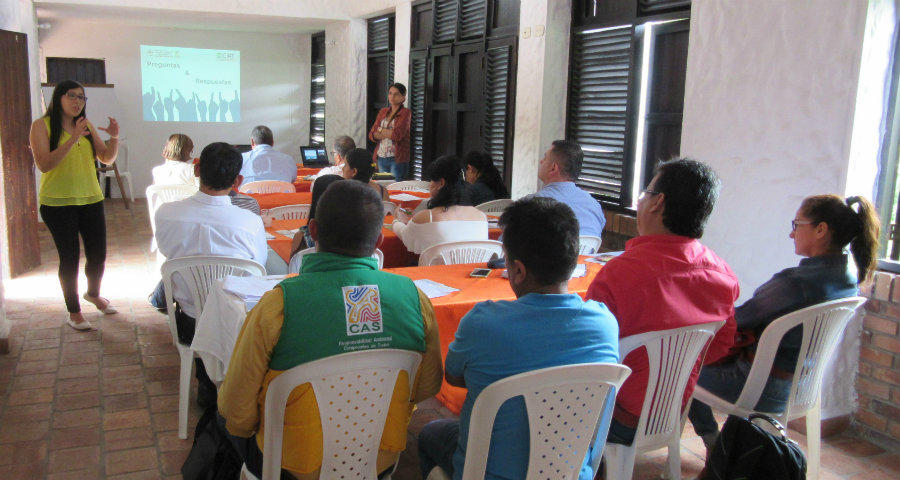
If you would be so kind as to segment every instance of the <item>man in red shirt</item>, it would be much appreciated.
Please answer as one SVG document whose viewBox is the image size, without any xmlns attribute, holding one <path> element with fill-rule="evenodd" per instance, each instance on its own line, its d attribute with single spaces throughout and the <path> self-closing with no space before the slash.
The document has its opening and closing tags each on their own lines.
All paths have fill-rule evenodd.
<svg viewBox="0 0 900 480">
<path fill-rule="evenodd" d="M 618 320 L 620 338 L 647 332 L 671 329 L 696 324 L 726 320 L 725 324 L 714 337 L 707 351 L 705 363 L 713 362 L 726 355 L 733 342 L 735 330 L 734 303 L 740 293 L 737 278 L 726 263 L 711 250 L 698 241 L 718 195 L 719 181 L 709 166 L 693 160 L 679 159 L 660 164 L 654 177 L 639 197 L 637 209 L 637 225 L 639 236 L 627 242 L 624 253 L 608 262 L 592 283 L 587 294 L 588 298 L 605 304 Z M 627 445 L 632 443 L 641 411 L 648 379 L 648 360 L 644 350 L 640 349 L 628 355 L 622 362 L 633 370 L 618 393 L 608 441 Z M 698 360 L 686 390 L 682 407 L 691 396 L 702 363 Z"/>
</svg>

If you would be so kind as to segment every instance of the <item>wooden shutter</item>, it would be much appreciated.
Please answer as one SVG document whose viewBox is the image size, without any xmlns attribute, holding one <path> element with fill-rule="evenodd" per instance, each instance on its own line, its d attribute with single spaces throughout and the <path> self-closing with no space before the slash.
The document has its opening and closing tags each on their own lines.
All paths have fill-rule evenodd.
<svg viewBox="0 0 900 480">
<path fill-rule="evenodd" d="M 659 13 L 685 9 L 690 10 L 691 0 L 639 0 L 638 5 L 640 15 L 641 14 L 655 14 Z"/>
<path fill-rule="evenodd" d="M 486 16 L 487 0 L 462 0 L 460 5 L 459 18 L 460 16 L 459 27 L 459 38 L 462 39 L 478 37 L 482 37 L 485 35 L 486 23 Z"/>
<path fill-rule="evenodd" d="M 370 19 L 367 23 L 368 28 L 367 33 L 368 53 L 374 53 L 391 50 L 390 40 L 391 34 L 391 16 L 373 19 Z"/>
<path fill-rule="evenodd" d="M 630 206 L 631 174 L 627 154 L 626 134 L 629 114 L 629 82 L 633 53 L 633 24 L 603 29 L 582 29 L 573 35 L 572 63 L 569 98 L 568 127 L 568 138 L 582 146 L 585 155 L 584 162 L 578 183 L 587 190 L 599 194 L 603 200 Z"/>
<path fill-rule="evenodd" d="M 505 165 L 511 145 L 508 145 L 508 125 L 513 105 L 510 101 L 512 82 L 511 74 L 512 68 L 512 45 L 505 44 L 487 49 L 485 59 L 484 99 L 485 105 L 484 120 L 482 132 L 482 143 L 484 150 L 491 155 L 494 163 L 503 175 L 505 170 Z"/>
<path fill-rule="evenodd" d="M 457 31 L 457 21 L 458 5 L 457 0 L 435 0 L 433 15 L 434 21 L 433 36 L 433 43 L 447 43 L 455 40 Z"/>
<path fill-rule="evenodd" d="M 427 65 L 427 50 L 410 52 L 410 82 L 407 99 L 411 113 L 410 136 L 410 159 L 413 178 L 422 179 L 422 173 L 424 142 L 424 120 L 426 91 Z"/>
</svg>

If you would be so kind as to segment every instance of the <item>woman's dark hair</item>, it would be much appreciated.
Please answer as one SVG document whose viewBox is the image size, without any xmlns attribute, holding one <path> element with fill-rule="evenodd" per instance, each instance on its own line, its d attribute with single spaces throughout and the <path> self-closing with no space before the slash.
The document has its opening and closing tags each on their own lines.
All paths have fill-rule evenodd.
<svg viewBox="0 0 900 480">
<path fill-rule="evenodd" d="M 815 224 L 823 222 L 827 224 L 831 233 L 831 248 L 842 249 L 850 243 L 850 249 L 858 269 L 858 282 L 862 283 L 870 277 L 875 270 L 877 259 L 878 240 L 880 233 L 880 223 L 874 207 L 866 198 L 859 196 L 854 196 L 843 199 L 836 195 L 817 195 L 804 198 L 800 208 L 801 212 Z M 859 206 L 856 211 L 852 208 L 855 203 Z"/>
<path fill-rule="evenodd" d="M 73 80 L 65 80 L 58 83 L 54 89 L 50 103 L 44 116 L 50 118 L 49 141 L 50 152 L 58 148 L 60 139 L 63 131 L 62 122 L 62 113 L 61 98 L 70 90 L 78 88 L 84 89 L 83 85 Z M 86 137 L 89 143 L 93 155 L 95 155 L 92 134 L 89 133 Z M 80 116 L 86 116 L 86 102 L 82 109 Z"/>
<path fill-rule="evenodd" d="M 349 167 L 358 171 L 352 179 L 367 183 L 370 181 L 375 171 L 375 168 L 373 164 L 372 154 L 366 150 L 361 148 L 355 148 L 346 156 L 345 160 Z"/>
<path fill-rule="evenodd" d="M 495 199 L 509 198 L 509 194 L 501 176 L 499 171 L 494 164 L 491 155 L 485 152 L 474 151 L 467 153 L 464 159 L 464 166 L 471 166 L 479 172 L 477 181 L 484 183 L 494 194 Z"/>
<path fill-rule="evenodd" d="M 405 97 L 407 92 L 406 87 L 401 83 L 397 82 L 390 85 L 388 91 L 391 88 L 395 88 L 399 93 Z M 404 107 L 402 103 L 396 111 L 391 113 L 386 119 L 386 124 L 390 124 L 394 117 L 399 114 L 399 113 Z M 390 106 L 387 108 L 391 108 Z"/>
<path fill-rule="evenodd" d="M 690 159 L 675 159 L 659 163 L 653 185 L 654 194 L 665 194 L 665 206 L 662 216 L 663 225 L 673 234 L 694 238 L 702 237 L 706 222 L 713 209 L 719 193 L 719 181 L 714 171 L 706 164 Z"/>
<path fill-rule="evenodd" d="M 462 173 L 459 158 L 453 155 L 444 155 L 429 164 L 426 174 L 426 179 L 433 181 L 444 180 L 444 185 L 430 200 L 427 206 L 429 209 L 440 207 L 448 208 L 462 203 L 462 196 L 463 192 L 462 183 Z"/>
<path fill-rule="evenodd" d="M 317 205 L 321 196 L 332 183 L 344 179 L 338 175 L 324 175 L 319 177 L 313 182 L 312 193 L 309 216 L 310 219 L 315 218 L 315 213 Z"/>
</svg>

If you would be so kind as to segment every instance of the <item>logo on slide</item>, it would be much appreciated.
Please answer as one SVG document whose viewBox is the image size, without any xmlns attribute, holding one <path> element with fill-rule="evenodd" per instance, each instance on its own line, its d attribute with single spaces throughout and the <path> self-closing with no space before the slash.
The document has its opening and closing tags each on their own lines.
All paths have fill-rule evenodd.
<svg viewBox="0 0 900 480">
<path fill-rule="evenodd" d="M 346 332 L 348 336 L 381 333 L 383 329 L 382 313 L 379 290 L 377 285 L 363 285 L 359 286 L 346 286 L 342 288 L 345 307 L 346 327 Z"/>
</svg>

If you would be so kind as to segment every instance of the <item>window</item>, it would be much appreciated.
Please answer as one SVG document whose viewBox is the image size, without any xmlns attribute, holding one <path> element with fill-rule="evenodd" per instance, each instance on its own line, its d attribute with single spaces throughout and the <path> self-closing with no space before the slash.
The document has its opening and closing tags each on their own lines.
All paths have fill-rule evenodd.
<svg viewBox="0 0 900 480">
<path fill-rule="evenodd" d="M 105 61 L 100 59 L 49 57 L 46 59 L 47 75 L 47 82 L 54 84 L 66 80 L 74 80 L 84 84 L 106 84 L 105 69 Z"/>
<path fill-rule="evenodd" d="M 324 145 L 325 137 L 325 45 L 325 32 L 312 35 L 311 72 L 310 105 L 310 145 Z"/>
<path fill-rule="evenodd" d="M 576 0 L 573 9 L 567 125 L 567 137 L 581 145 L 585 153 L 585 159 L 578 185 L 595 195 L 603 204 L 617 210 L 633 210 L 637 193 L 649 180 L 658 161 L 679 155 L 688 41 L 689 0 Z"/>
<path fill-rule="evenodd" d="M 890 90 L 886 102 L 889 107 L 886 125 L 887 132 L 881 154 L 881 165 L 875 201 L 880 216 L 882 228 L 879 254 L 885 261 L 879 261 L 879 268 L 900 274 L 900 234 L 897 227 L 900 210 L 900 177 L 898 173 L 900 161 L 900 34 L 895 41 Z"/>
</svg>

